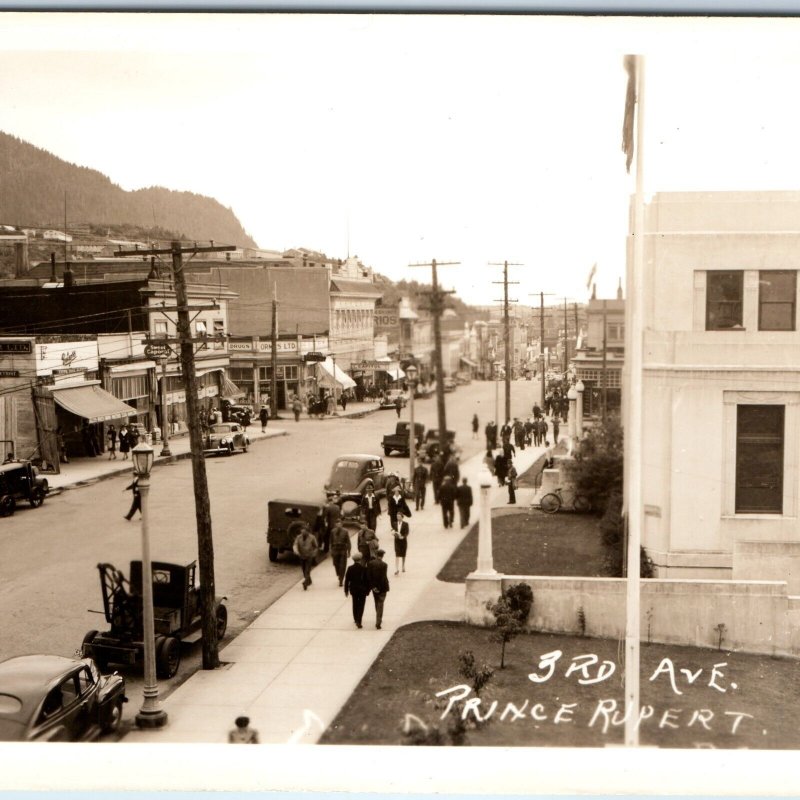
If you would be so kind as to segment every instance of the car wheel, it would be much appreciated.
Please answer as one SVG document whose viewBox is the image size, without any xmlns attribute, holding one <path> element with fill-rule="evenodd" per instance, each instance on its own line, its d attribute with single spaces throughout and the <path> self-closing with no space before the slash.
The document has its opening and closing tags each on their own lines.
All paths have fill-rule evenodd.
<svg viewBox="0 0 800 800">
<path fill-rule="evenodd" d="M 245 453 L 249 452 L 248 451 L 248 441 L 246 438 L 243 442 L 242 451 Z"/>
<path fill-rule="evenodd" d="M 123 702 L 122 698 L 118 698 L 109 709 L 107 718 L 103 724 L 102 729 L 104 733 L 109 734 L 118 732 L 122 724 L 123 712 Z"/>
<path fill-rule="evenodd" d="M 278 549 L 271 545 L 268 548 L 268 553 L 269 561 L 273 563 L 277 562 L 279 553 Z"/>
<path fill-rule="evenodd" d="M 36 508 L 42 505 L 45 497 L 44 492 L 42 488 L 37 486 L 32 489 L 29 501 L 31 506 L 34 508 Z"/>
<path fill-rule="evenodd" d="M 234 447 L 232 443 L 228 448 L 225 455 L 229 457 L 232 456 L 234 452 Z"/>
<path fill-rule="evenodd" d="M 9 495 L 0 496 L 0 516 L 12 516 L 15 510 L 15 502 L 13 496 Z"/>
<path fill-rule="evenodd" d="M 175 637 L 166 637 L 157 649 L 156 658 L 157 673 L 159 678 L 172 678 L 177 672 L 179 668 L 181 658 L 180 643 Z"/>
<path fill-rule="evenodd" d="M 389 457 L 391 453 L 391 448 L 384 448 L 384 455 L 387 457 Z"/>
<path fill-rule="evenodd" d="M 223 639 L 227 628 L 228 615 L 226 606 L 221 604 L 217 606 L 215 617 L 216 619 L 216 629 L 218 642 Z"/>
</svg>

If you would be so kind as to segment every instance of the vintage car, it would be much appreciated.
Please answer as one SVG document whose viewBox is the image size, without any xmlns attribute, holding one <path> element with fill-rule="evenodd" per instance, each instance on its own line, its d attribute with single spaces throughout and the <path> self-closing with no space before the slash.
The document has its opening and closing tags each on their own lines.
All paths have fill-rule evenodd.
<svg viewBox="0 0 800 800">
<path fill-rule="evenodd" d="M 23 742 L 87 741 L 98 738 L 102 733 L 114 733 L 119 729 L 122 719 L 122 705 L 126 700 L 124 679 L 117 674 L 102 676 L 92 658 L 76 659 L 53 655 L 24 655 L 10 658 L 0 663 L 0 741 Z"/>
<path fill-rule="evenodd" d="M 383 435 L 382 446 L 385 456 L 389 456 L 391 452 L 395 451 L 400 455 L 406 456 L 409 455 L 409 440 L 410 422 L 406 421 L 399 421 L 396 425 L 395 433 Z M 424 439 L 425 426 L 421 423 L 415 423 L 415 433 L 416 447 L 420 446 Z"/>
<path fill-rule="evenodd" d="M 231 403 L 230 400 L 224 399 L 221 402 L 221 409 L 223 422 L 233 422 L 241 424 L 244 420 L 246 414 L 249 414 L 251 421 L 255 415 L 251 407 L 246 405 Z"/>
<path fill-rule="evenodd" d="M 154 561 L 152 565 L 152 592 L 154 609 L 156 670 L 159 677 L 170 678 L 176 674 L 180 665 L 182 641 L 193 642 L 202 637 L 202 593 L 196 581 L 196 562 L 174 564 Z M 107 631 L 90 630 L 84 637 L 81 647 L 81 656 L 91 656 L 103 671 L 109 663 L 135 665 L 144 659 L 143 628 L 142 561 L 136 560 L 130 562 L 130 582 L 126 579 L 120 570 L 107 563 L 98 564 L 104 608 L 103 613 L 111 628 Z M 223 602 L 226 597 L 217 597 L 213 600 L 217 639 L 221 642 L 227 627 L 227 609 Z"/>
<path fill-rule="evenodd" d="M 325 494 L 329 497 L 338 491 L 342 504 L 346 501 L 360 502 L 367 484 L 371 482 L 377 495 L 385 494 L 385 484 L 386 478 L 383 461 L 380 456 L 365 454 L 346 454 L 337 457 L 332 466 L 330 476 L 324 487 Z"/>
<path fill-rule="evenodd" d="M 427 431 L 425 440 L 418 449 L 417 454 L 420 460 L 430 463 L 434 461 L 439 455 L 441 451 L 439 440 L 439 434 L 438 429 L 432 428 Z M 451 452 L 457 455 L 461 450 L 455 443 L 455 431 L 447 430 L 447 436 Z"/>
<path fill-rule="evenodd" d="M 49 490 L 48 480 L 38 475 L 38 470 L 28 461 L 11 461 L 0 466 L 0 516 L 9 516 L 13 514 L 19 501 L 28 501 L 33 508 L 41 506 Z"/>
<path fill-rule="evenodd" d="M 275 499 L 268 501 L 267 508 L 268 515 L 266 536 L 268 549 L 268 557 L 271 562 L 276 562 L 280 554 L 291 551 L 295 539 L 302 527 L 307 526 L 312 529 L 319 513 L 322 509 L 322 504 L 286 499 Z"/>
<path fill-rule="evenodd" d="M 399 398 L 401 403 L 401 408 L 406 406 L 407 402 L 407 394 L 401 389 L 391 389 L 386 392 L 381 400 L 379 407 L 381 409 L 395 409 L 398 398 Z"/>
<path fill-rule="evenodd" d="M 250 441 L 242 426 L 236 422 L 225 422 L 211 425 L 204 441 L 203 455 L 222 455 L 231 456 L 236 451 L 247 452 Z"/>
</svg>

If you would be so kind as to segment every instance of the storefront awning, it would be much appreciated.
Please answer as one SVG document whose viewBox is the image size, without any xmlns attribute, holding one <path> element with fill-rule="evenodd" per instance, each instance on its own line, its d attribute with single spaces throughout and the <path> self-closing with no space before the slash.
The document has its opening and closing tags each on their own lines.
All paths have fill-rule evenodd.
<svg viewBox="0 0 800 800">
<path fill-rule="evenodd" d="M 333 388 L 335 382 L 343 389 L 354 388 L 356 385 L 355 381 L 349 376 L 339 367 L 335 366 L 331 358 L 326 358 L 326 361 L 317 363 L 317 377 L 319 385 L 324 388 Z"/>
<path fill-rule="evenodd" d="M 131 417 L 135 417 L 139 413 L 137 409 L 125 403 L 96 385 L 89 386 L 53 387 L 52 391 L 55 402 L 60 406 L 71 413 L 84 418 L 91 422 L 97 422 Z"/>
<path fill-rule="evenodd" d="M 473 368 L 477 368 L 478 365 L 473 361 L 467 357 L 461 356 L 460 358 L 460 362 L 467 365 L 468 366 Z"/>
<path fill-rule="evenodd" d="M 382 370 L 390 376 L 393 381 L 401 380 L 400 379 L 405 377 L 405 372 L 399 367 L 388 367 Z"/>
<path fill-rule="evenodd" d="M 228 399 L 238 399 L 245 396 L 246 392 L 241 390 L 237 385 L 226 376 L 223 376 L 222 397 Z"/>
</svg>

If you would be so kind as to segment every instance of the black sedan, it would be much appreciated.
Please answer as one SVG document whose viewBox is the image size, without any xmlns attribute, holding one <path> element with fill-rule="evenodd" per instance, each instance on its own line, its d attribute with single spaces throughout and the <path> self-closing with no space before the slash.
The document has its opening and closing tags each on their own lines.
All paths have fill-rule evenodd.
<svg viewBox="0 0 800 800">
<path fill-rule="evenodd" d="M 0 741 L 90 741 L 105 733 L 114 733 L 119 729 L 122 719 L 122 705 L 126 700 L 124 679 L 117 674 L 102 676 L 92 659 L 75 659 L 52 655 L 28 655 L 10 658 L 0 663 Z"/>
</svg>

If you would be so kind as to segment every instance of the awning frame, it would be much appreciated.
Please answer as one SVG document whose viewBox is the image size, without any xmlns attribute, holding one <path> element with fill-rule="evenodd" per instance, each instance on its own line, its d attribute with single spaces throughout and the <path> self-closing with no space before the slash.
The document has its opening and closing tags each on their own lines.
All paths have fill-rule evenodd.
<svg viewBox="0 0 800 800">
<path fill-rule="evenodd" d="M 135 417 L 142 412 L 125 403 L 95 384 L 83 385 L 74 385 L 61 387 L 53 386 L 51 390 L 54 402 L 68 412 L 83 418 L 92 423 Z"/>
</svg>

